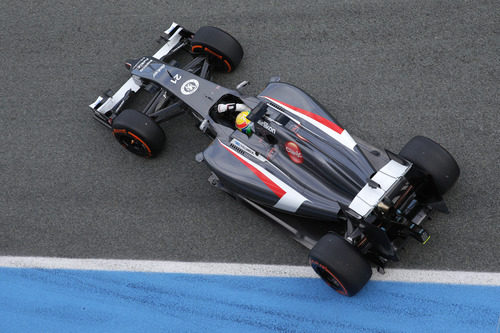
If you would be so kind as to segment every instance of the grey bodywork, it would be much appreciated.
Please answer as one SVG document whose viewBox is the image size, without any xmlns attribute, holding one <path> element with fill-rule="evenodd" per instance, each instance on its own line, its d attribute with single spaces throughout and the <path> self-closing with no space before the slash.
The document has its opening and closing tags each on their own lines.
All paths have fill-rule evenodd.
<svg viewBox="0 0 500 333">
<path fill-rule="evenodd" d="M 309 95 L 295 86 L 273 79 L 258 96 L 244 96 L 239 89 L 228 89 L 210 81 L 210 55 L 194 55 L 189 48 L 193 34 L 174 23 L 165 33 L 165 44 L 153 57 L 143 57 L 126 63 L 132 77 L 114 94 L 106 93 L 90 105 L 97 120 L 111 129 L 114 118 L 121 112 L 132 95 L 144 90 L 154 94 L 143 112 L 159 124 L 183 113 L 194 115 L 201 130 L 214 140 L 196 159 L 207 164 L 212 173 L 208 181 L 254 208 L 292 232 L 295 239 L 310 249 L 325 232 L 335 232 L 358 249 L 367 258 L 382 268 L 388 260 L 399 260 L 397 253 L 409 235 L 424 243 L 429 235 L 420 225 L 434 207 L 442 211 L 447 210 L 440 196 L 436 195 L 433 183 L 425 172 L 397 155 L 374 147 L 357 138 L 353 138 L 330 113 Z M 236 114 L 217 112 L 217 106 L 224 103 L 243 103 L 251 110 L 249 117 L 253 122 L 254 130 L 250 136 L 236 129 L 234 121 Z M 193 54 L 195 58 L 182 68 L 171 60 L 181 48 Z"/>
<path fill-rule="evenodd" d="M 214 143 L 203 152 L 203 159 L 226 188 L 264 206 L 273 207 L 279 199 L 254 172 L 224 148 L 223 144 L 232 147 L 239 143 L 246 147 L 237 151 L 291 186 L 308 199 L 294 213 L 305 217 L 323 220 L 335 220 L 340 210 L 339 204 L 348 205 L 376 170 L 358 146 L 352 150 L 324 134 L 305 121 L 301 121 L 283 111 L 279 113 L 279 106 L 267 106 L 261 122 L 255 122 L 255 133 L 249 136 L 218 121 L 215 106 L 224 99 L 239 99 L 251 108 L 255 108 L 259 102 L 269 102 L 261 97 L 243 97 L 239 91 L 228 89 L 183 70 L 169 65 L 150 57 L 144 57 L 139 60 L 131 72 L 133 76 L 156 83 L 182 100 L 192 111 L 201 122 L 208 121 L 208 132 L 215 134 Z M 339 125 L 341 125 L 311 97 L 297 87 L 286 83 L 271 82 L 259 96 L 268 96 L 314 113 Z M 294 163 L 289 157 L 284 147 L 286 142 L 295 142 L 300 148 L 304 162 L 300 164 Z M 200 84 L 194 93 L 186 95 L 181 92 L 181 87 L 190 80 L 195 80 Z M 375 154 L 369 153 L 374 158 L 389 160 L 377 150 Z M 273 140 L 265 139 L 272 134 Z M 261 125 L 263 120 L 267 123 L 265 127 Z M 266 157 L 257 159 L 256 155 Z"/>
</svg>

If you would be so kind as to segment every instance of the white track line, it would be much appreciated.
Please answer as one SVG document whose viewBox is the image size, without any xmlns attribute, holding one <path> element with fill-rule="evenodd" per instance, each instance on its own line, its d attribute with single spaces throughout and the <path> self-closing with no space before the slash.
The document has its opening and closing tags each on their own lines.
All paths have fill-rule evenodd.
<svg viewBox="0 0 500 333">
<path fill-rule="evenodd" d="M 249 264 L 221 263 L 187 262 L 140 260 L 90 259 L 78 259 L 43 257 L 28 257 L 0 256 L 0 267 L 84 270 L 119 271 L 138 272 L 172 273 L 193 274 L 274 277 L 317 278 L 317 276 L 309 266 L 293 266 Z M 372 280 L 385 281 L 423 283 L 439 283 L 454 284 L 500 286 L 500 273 L 430 270 L 396 269 L 386 269 L 386 274 L 382 275 L 374 272 Z"/>
</svg>

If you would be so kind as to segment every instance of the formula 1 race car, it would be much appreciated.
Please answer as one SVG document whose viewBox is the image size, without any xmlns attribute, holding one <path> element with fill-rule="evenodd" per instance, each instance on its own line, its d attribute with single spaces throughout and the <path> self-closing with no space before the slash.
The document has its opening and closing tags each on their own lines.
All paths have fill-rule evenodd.
<svg viewBox="0 0 500 333">
<path fill-rule="evenodd" d="M 111 130 L 119 143 L 132 153 L 145 157 L 155 157 L 165 144 L 165 134 L 159 124 L 184 113 L 189 113 L 197 120 L 199 129 L 213 139 L 212 143 L 194 158 L 205 163 L 211 171 L 209 182 L 257 210 L 290 231 L 295 239 L 310 249 L 309 261 L 313 269 L 328 285 L 341 294 L 349 296 L 355 295 L 372 276 L 371 262 L 381 272 L 388 261 L 399 261 L 398 253 L 409 236 L 425 244 L 430 237 L 422 225 L 432 210 L 447 212 L 442 196 L 455 184 L 460 172 L 457 163 L 445 149 L 429 138 L 418 136 L 410 140 L 398 154 L 379 149 L 351 135 L 317 101 L 302 90 L 275 77 L 258 96 L 245 96 L 241 91 L 248 82 L 244 81 L 234 89 L 225 88 L 209 80 L 214 70 L 232 72 L 242 60 L 243 48 L 231 35 L 215 27 L 202 27 L 195 34 L 174 23 L 162 36 L 164 44 L 154 55 L 127 61 L 126 65 L 132 76 L 116 93 L 106 92 L 90 105 L 97 120 Z M 141 94 L 146 95 L 146 101 L 142 111 L 130 108 L 131 101 Z"/>
</svg>

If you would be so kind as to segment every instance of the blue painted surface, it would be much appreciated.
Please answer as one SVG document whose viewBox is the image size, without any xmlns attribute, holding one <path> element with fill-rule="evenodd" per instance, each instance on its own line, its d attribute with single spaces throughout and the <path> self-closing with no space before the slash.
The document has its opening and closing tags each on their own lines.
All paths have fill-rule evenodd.
<svg viewBox="0 0 500 333">
<path fill-rule="evenodd" d="M 354 298 L 343 297 L 330 290 L 319 279 L 299 278 L 269 278 L 146 273 L 0 268 L 0 332 L 176 332 L 225 331 L 229 332 L 260 331 L 316 332 L 320 331 L 343 332 L 402 332 L 496 332 L 500 313 L 500 287 L 397 283 L 372 281 Z"/>
</svg>

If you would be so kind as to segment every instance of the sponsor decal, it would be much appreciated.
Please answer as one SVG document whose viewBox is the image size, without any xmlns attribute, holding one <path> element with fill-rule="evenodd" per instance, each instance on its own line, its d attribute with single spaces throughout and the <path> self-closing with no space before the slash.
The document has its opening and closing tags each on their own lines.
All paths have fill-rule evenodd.
<svg viewBox="0 0 500 333">
<path fill-rule="evenodd" d="M 152 76 L 153 76 L 154 79 L 166 66 L 164 65 L 166 64 L 163 64 L 156 70 L 155 71 Z"/>
<path fill-rule="evenodd" d="M 181 93 L 185 95 L 190 95 L 197 91 L 197 90 L 199 86 L 199 82 L 195 79 L 190 79 L 183 83 L 181 87 Z"/>
<path fill-rule="evenodd" d="M 154 61 L 151 59 L 146 58 L 148 57 L 143 57 L 134 67 L 134 69 L 139 71 L 141 72 L 151 64 Z"/>
<path fill-rule="evenodd" d="M 303 163 L 303 156 L 301 151 L 299 147 L 296 143 L 292 141 L 288 141 L 285 145 L 285 149 L 288 154 L 290 158 L 294 163 L 299 164 Z"/>
<path fill-rule="evenodd" d="M 261 126 L 268 131 L 273 134 L 276 134 L 276 129 L 273 127 L 267 122 L 263 120 L 258 120 L 257 123 Z"/>
</svg>

